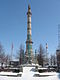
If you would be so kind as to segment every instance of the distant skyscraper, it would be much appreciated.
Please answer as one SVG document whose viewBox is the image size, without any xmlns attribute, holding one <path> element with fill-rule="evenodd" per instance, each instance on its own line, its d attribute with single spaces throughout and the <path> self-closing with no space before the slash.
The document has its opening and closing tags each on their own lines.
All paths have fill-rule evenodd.
<svg viewBox="0 0 60 80">
<path fill-rule="evenodd" d="M 25 55 L 26 59 L 26 62 L 31 63 L 32 61 L 33 52 L 32 49 L 32 44 L 33 44 L 31 36 L 32 35 L 31 32 L 31 14 L 32 16 L 30 5 L 28 5 L 28 6 L 27 19 L 27 34 L 26 47 L 26 51 Z"/>
</svg>

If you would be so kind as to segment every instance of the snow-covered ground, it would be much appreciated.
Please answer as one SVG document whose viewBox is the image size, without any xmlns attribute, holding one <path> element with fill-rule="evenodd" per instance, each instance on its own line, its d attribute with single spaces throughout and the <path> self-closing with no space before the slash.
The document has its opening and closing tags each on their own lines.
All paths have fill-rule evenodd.
<svg viewBox="0 0 60 80">
<path fill-rule="evenodd" d="M 19 73 L 21 74 L 23 75 L 20 77 L 10 77 L 5 75 L 16 75 L 18 74 L 18 73 L 6 72 L 0 72 L 0 73 L 0 80 L 60 80 L 60 74 L 55 72 L 50 72 L 40 73 L 34 71 L 34 67 L 23 67 L 23 73 Z M 39 74 L 41 76 L 39 77 L 34 77 L 34 75 L 38 75 Z M 2 75 L 3 75 L 5 76 L 1 76 Z M 47 77 L 47 75 L 48 75 L 48 76 Z M 43 78 L 43 76 L 44 76 L 44 77 Z"/>
</svg>

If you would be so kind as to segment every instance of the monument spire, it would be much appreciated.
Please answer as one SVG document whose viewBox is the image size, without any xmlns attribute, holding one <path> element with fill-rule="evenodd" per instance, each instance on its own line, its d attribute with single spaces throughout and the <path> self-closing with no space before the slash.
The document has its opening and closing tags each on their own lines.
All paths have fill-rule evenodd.
<svg viewBox="0 0 60 80">
<path fill-rule="evenodd" d="M 32 17 L 31 8 L 29 4 L 28 6 L 27 19 L 27 34 L 26 47 L 26 61 L 29 63 L 31 63 L 32 59 L 32 53 L 33 55 L 32 46 L 32 42 L 33 44 L 32 40 L 31 35 L 32 37 L 31 30 L 31 15 Z"/>
</svg>

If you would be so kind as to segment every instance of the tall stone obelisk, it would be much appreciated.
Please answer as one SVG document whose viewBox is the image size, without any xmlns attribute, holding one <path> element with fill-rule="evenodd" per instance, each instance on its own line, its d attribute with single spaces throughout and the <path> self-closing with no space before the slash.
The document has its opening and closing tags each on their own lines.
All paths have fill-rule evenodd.
<svg viewBox="0 0 60 80">
<path fill-rule="evenodd" d="M 32 43 L 31 32 L 31 17 L 32 13 L 31 12 L 31 8 L 29 4 L 28 6 L 27 19 L 27 34 L 26 47 L 26 54 L 25 52 L 26 58 L 26 62 L 31 63 L 32 63 L 33 54 L 32 47 L 33 41 Z"/>
</svg>

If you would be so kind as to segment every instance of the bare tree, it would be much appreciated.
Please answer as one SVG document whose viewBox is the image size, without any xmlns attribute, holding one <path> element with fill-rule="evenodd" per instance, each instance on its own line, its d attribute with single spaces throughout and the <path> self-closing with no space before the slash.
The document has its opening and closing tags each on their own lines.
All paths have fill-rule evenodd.
<svg viewBox="0 0 60 80">
<path fill-rule="evenodd" d="M 50 61 L 51 65 L 56 65 L 57 63 L 56 57 L 55 54 L 52 54 L 50 57 Z"/>
<path fill-rule="evenodd" d="M 7 54 L 5 56 L 5 64 L 7 68 L 7 64 L 8 66 L 10 61 L 10 56 L 11 55 Z"/>
<path fill-rule="evenodd" d="M 44 62 L 44 57 L 45 57 L 44 53 L 44 49 L 42 45 L 40 44 L 38 52 L 40 53 L 38 54 L 37 58 L 39 65 L 41 65 L 43 68 Z"/>
<path fill-rule="evenodd" d="M 3 68 L 3 64 L 5 61 L 5 54 L 2 44 L 0 42 L 0 60 L 1 68 Z"/>
<path fill-rule="evenodd" d="M 19 59 L 19 64 L 23 64 L 24 62 L 24 48 L 22 44 L 21 44 L 17 54 L 17 58 Z"/>
</svg>

